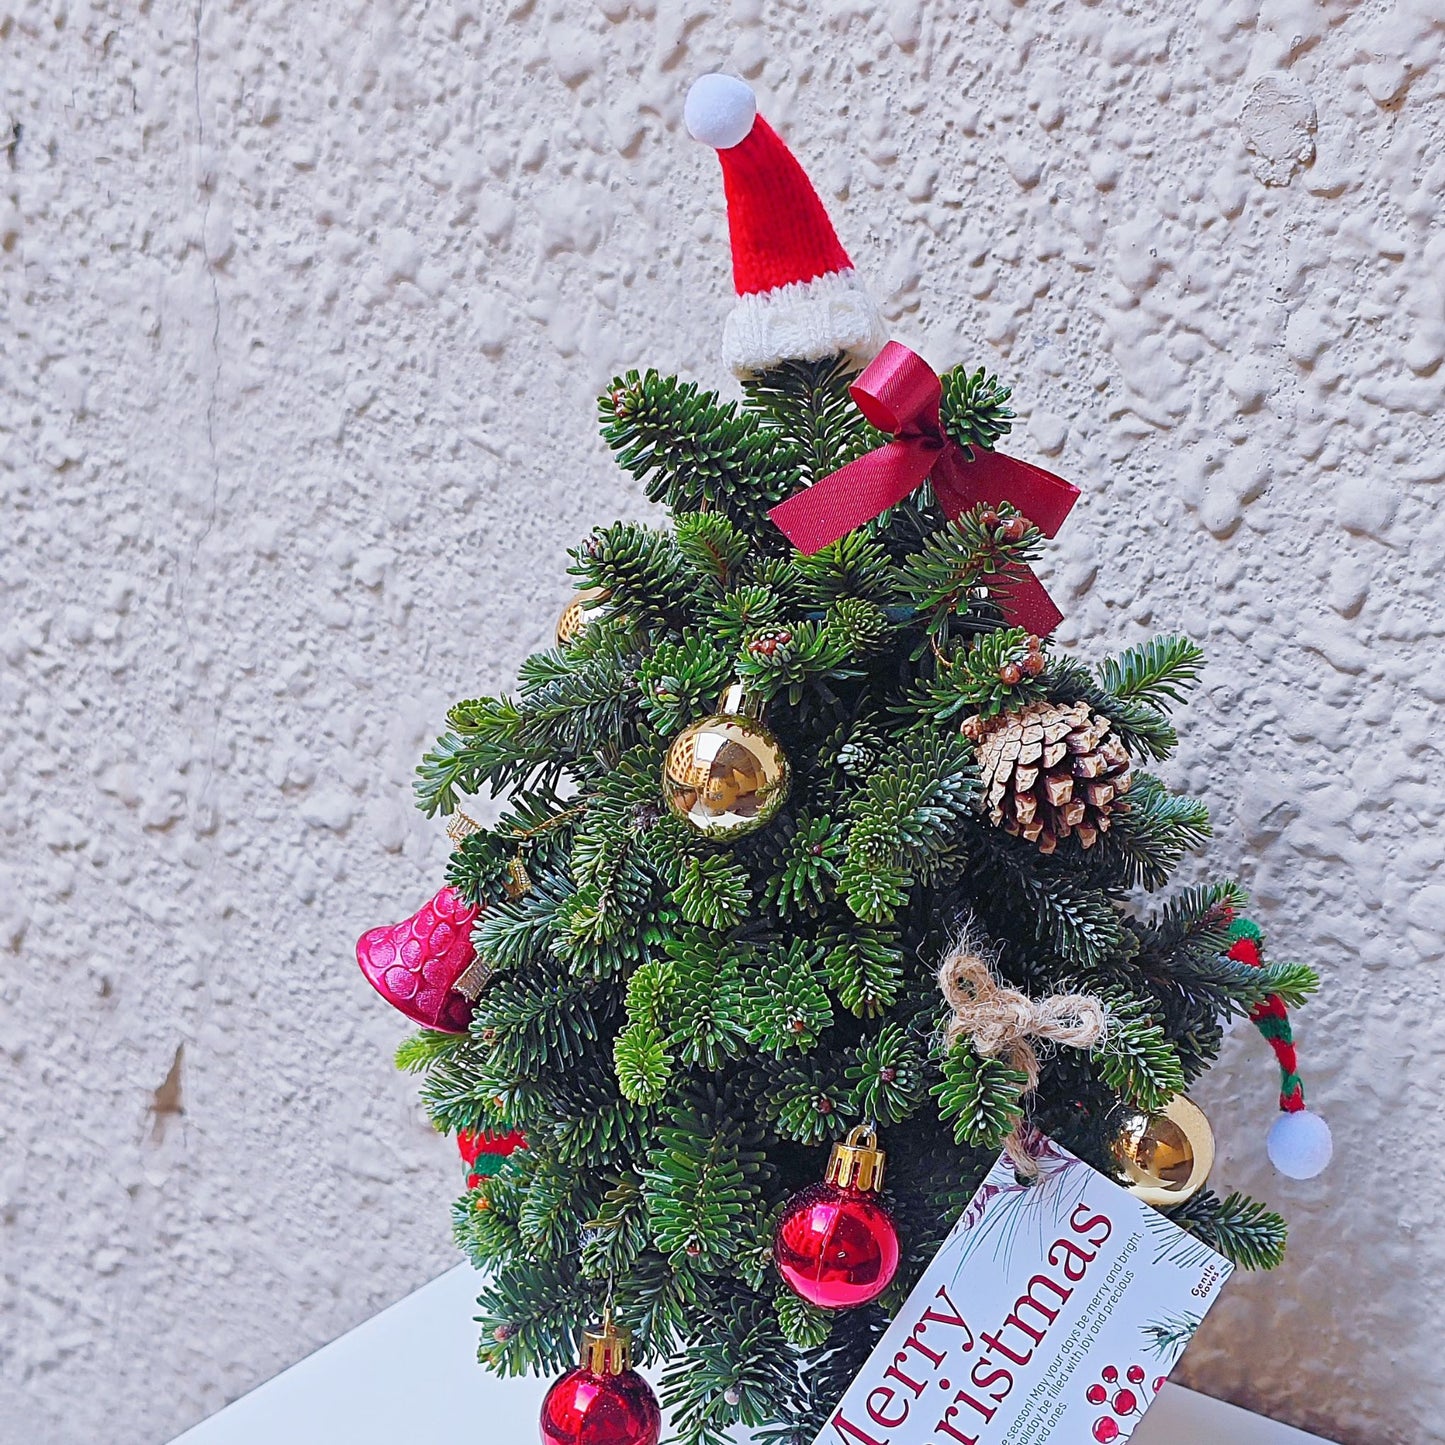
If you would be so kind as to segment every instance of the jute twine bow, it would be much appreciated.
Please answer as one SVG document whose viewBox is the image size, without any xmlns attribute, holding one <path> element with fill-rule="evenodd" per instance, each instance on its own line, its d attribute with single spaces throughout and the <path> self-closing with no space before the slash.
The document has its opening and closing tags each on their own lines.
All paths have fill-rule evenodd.
<svg viewBox="0 0 1445 1445">
<path fill-rule="evenodd" d="M 1021 1100 L 1037 1089 L 1040 1068 L 1036 1040 L 1083 1049 L 1092 1048 L 1104 1039 L 1109 1024 L 1103 1002 L 1089 995 L 1061 994 L 1035 999 L 996 980 L 987 957 L 975 939 L 966 933 L 940 967 L 937 982 L 953 1014 L 945 1028 L 945 1045 L 950 1049 L 966 1037 L 980 1057 L 995 1057 L 1026 1077 Z M 1004 1145 L 1019 1172 L 1034 1176 L 1039 1168 L 1023 1145 L 1023 1118 L 1017 1120 Z"/>
</svg>

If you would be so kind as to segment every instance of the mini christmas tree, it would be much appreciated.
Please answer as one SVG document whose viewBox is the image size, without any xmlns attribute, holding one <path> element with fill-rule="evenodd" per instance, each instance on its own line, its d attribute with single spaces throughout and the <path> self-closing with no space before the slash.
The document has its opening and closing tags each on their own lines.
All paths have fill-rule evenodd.
<svg viewBox="0 0 1445 1445">
<path fill-rule="evenodd" d="M 1009 389 L 978 368 L 934 375 L 902 347 L 885 350 L 855 396 L 849 387 L 888 337 L 805 175 L 738 83 L 711 76 L 689 98 L 688 123 L 723 159 L 739 301 L 724 338 L 742 401 L 652 371 L 619 376 L 600 398 L 602 437 L 669 522 L 601 526 L 570 557 L 579 594 L 554 647 L 525 661 L 515 695 L 460 701 L 419 769 L 418 800 L 427 814 L 455 814 L 477 792 L 507 795 L 499 823 L 479 829 L 461 813 L 446 879 L 456 918 L 476 908 L 468 989 L 441 1023 L 401 1047 L 441 1130 L 526 1137 L 455 1204 L 456 1239 L 481 1271 L 482 1362 L 504 1374 L 569 1370 L 581 1327 L 602 1317 L 631 1332 L 632 1357 L 656 1367 L 681 1441 L 711 1445 L 739 1422 L 778 1442 L 809 1442 L 1004 1145 L 1026 1166 L 1029 1130 L 1040 1131 L 1117 1177 L 1116 1145 L 1132 1121 L 1158 1114 L 1215 1060 L 1228 1019 L 1304 998 L 1316 982 L 1307 967 L 1228 957 L 1242 892 L 1229 882 L 1183 889 L 1153 908 L 1146 901 L 1209 834 L 1208 811 L 1147 771 L 1175 748 L 1174 712 L 1200 673 L 1200 650 L 1169 635 L 1089 666 L 1046 641 L 1057 614 L 1028 568 L 1072 502 L 1072 488 L 998 453 L 1012 420 Z M 831 1166 L 831 1185 L 890 1218 L 902 1261 L 859 1270 L 847 1289 L 791 1290 L 773 1260 L 776 1227 Z M 937 973 L 965 935 L 1000 990 L 1091 1014 L 1099 1025 L 1022 1058 L 949 1009 Z M 1282 1256 L 1283 1221 L 1250 1199 L 1203 1190 L 1173 1209 L 1176 1221 L 1240 1264 L 1269 1267 Z M 415 938 L 409 920 L 397 977 L 408 989 L 453 942 Z M 367 962 L 385 978 L 395 930 L 376 930 Z"/>
</svg>

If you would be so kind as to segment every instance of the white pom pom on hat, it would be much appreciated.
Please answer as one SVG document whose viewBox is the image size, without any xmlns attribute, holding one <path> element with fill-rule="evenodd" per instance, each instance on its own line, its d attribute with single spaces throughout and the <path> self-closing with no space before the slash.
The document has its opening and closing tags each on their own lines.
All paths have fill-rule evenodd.
<svg viewBox="0 0 1445 1445">
<path fill-rule="evenodd" d="M 1332 1135 L 1327 1122 L 1320 1116 L 1304 1109 L 1291 1112 L 1282 1112 L 1271 1126 L 1266 1145 L 1269 1158 L 1275 1169 L 1288 1178 L 1299 1180 L 1313 1179 L 1322 1173 L 1330 1162 L 1333 1151 Z"/>
<path fill-rule="evenodd" d="M 723 172 L 737 303 L 724 325 L 723 350 L 726 361 L 743 378 L 790 360 L 812 360 L 844 352 L 861 365 L 874 358 L 889 336 L 880 311 L 859 280 L 818 195 L 795 156 L 758 111 L 752 88 L 736 77 L 710 73 L 694 81 L 685 101 L 684 118 L 691 136 L 716 149 Z"/>
<path fill-rule="evenodd" d="M 729 149 L 741 143 L 751 132 L 757 112 L 756 97 L 751 87 L 739 78 L 713 72 L 695 79 L 688 92 L 684 107 L 684 121 L 689 134 L 695 139 L 716 149 Z"/>
</svg>

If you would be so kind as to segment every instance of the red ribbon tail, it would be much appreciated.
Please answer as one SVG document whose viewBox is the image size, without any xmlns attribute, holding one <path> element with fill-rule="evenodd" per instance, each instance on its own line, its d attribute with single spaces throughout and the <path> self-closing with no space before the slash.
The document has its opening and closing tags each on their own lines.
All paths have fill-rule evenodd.
<svg viewBox="0 0 1445 1445">
<path fill-rule="evenodd" d="M 928 474 L 939 453 L 912 440 L 895 441 L 870 452 L 773 508 L 768 515 L 803 555 L 812 555 L 906 498 Z"/>
<path fill-rule="evenodd" d="M 996 507 L 1004 503 L 1010 503 L 1047 537 L 1054 537 L 1080 495 L 1079 489 L 1067 481 L 1032 464 L 992 451 L 974 448 L 974 460 L 959 466 L 960 480 L 968 495 L 968 506 L 984 503 Z"/>
<path fill-rule="evenodd" d="M 1040 637 L 1051 634 L 1063 619 L 1063 615 L 1031 569 L 1021 565 L 1007 570 L 989 585 L 990 595 L 1001 609 L 1008 624 Z"/>
</svg>

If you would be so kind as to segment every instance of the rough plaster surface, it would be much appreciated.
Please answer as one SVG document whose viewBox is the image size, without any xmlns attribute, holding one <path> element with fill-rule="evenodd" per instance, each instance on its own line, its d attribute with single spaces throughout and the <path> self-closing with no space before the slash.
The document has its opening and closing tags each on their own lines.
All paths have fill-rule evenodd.
<svg viewBox="0 0 1445 1445">
<path fill-rule="evenodd" d="M 408 808 L 409 770 L 452 697 L 506 686 L 564 598 L 563 550 L 593 523 L 644 506 L 595 439 L 591 397 L 616 367 L 652 363 L 716 381 L 727 272 L 716 161 L 680 134 L 681 97 L 692 73 L 724 64 L 746 74 L 812 169 L 900 335 L 936 362 L 985 362 L 1015 379 L 1025 421 L 1014 443 L 1087 489 L 1046 570 L 1070 617 L 1062 637 L 1097 652 L 1164 626 L 1190 629 L 1214 662 L 1175 773 L 1217 808 L 1217 861 L 1252 885 L 1275 950 L 1322 966 L 1330 992 L 1303 1022 L 1307 1079 L 1340 1144 L 1332 1174 L 1306 1186 L 1271 1178 L 1261 1145 L 1272 1107 L 1269 1054 L 1246 1029 L 1201 1093 L 1223 1144 L 1216 1182 L 1261 1191 L 1293 1215 L 1291 1258 L 1277 1278 L 1236 1282 L 1186 1363 L 1189 1382 L 1351 1443 L 1445 1441 L 1445 1296 L 1442 967 L 1440 559 L 1445 550 L 1444 0 L 1032 0 L 580 3 L 0 0 L 0 795 L 0 848 L 0 1437 L 36 1445 L 157 1443 L 451 1264 L 446 1208 L 458 1171 L 386 1058 L 405 1026 L 367 991 L 349 956 L 357 932 L 406 912 L 436 886 L 446 844 Z"/>
</svg>

